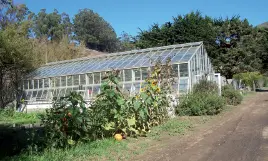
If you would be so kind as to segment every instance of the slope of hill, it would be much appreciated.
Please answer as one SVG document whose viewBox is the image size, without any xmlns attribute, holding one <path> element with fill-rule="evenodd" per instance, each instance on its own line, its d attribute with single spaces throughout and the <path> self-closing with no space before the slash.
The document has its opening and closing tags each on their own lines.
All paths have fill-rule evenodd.
<svg viewBox="0 0 268 161">
<path fill-rule="evenodd" d="M 264 22 L 266 23 L 263 23 L 259 25 L 257 25 L 257 27 L 262 28 L 268 28 L 268 22 Z"/>
</svg>

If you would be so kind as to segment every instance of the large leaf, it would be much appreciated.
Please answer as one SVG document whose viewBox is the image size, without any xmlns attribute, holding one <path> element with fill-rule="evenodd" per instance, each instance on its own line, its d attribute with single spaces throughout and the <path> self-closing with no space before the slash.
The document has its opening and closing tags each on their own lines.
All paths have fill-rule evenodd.
<svg viewBox="0 0 268 161">
<path fill-rule="evenodd" d="M 134 109 L 137 111 L 141 105 L 141 102 L 139 101 L 135 101 L 134 104 Z"/>
</svg>

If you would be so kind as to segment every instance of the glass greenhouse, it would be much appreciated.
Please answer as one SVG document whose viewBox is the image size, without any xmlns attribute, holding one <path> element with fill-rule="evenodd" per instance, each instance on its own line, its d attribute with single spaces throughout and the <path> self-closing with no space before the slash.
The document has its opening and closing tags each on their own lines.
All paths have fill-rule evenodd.
<svg viewBox="0 0 268 161">
<path fill-rule="evenodd" d="M 71 91 L 80 91 L 85 99 L 86 100 L 92 100 L 100 91 L 100 86 L 102 78 L 105 74 L 107 72 L 115 69 L 120 71 L 121 83 L 123 90 L 133 93 L 139 92 L 143 82 L 144 82 L 148 74 L 148 68 L 152 65 L 151 61 L 161 60 L 161 63 L 165 63 L 170 57 L 174 73 L 176 73 L 175 79 L 176 81 L 173 88 L 176 95 L 184 94 L 190 91 L 195 83 L 199 81 L 203 75 L 207 75 L 210 80 L 214 80 L 214 72 L 209 58 L 202 42 L 182 44 L 160 47 L 116 53 L 92 57 L 88 58 L 88 57 L 64 61 L 61 61 L 49 63 L 37 69 L 28 76 L 29 79 L 23 81 L 23 88 L 25 100 L 26 100 L 30 103 L 39 102 L 50 102 L 55 97 L 59 97 L 64 96 Z"/>
</svg>

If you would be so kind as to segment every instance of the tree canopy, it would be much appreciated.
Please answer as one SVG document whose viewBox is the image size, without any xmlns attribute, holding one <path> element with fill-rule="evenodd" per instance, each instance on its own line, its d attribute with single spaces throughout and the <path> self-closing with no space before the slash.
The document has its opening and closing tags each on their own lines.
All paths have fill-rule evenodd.
<svg viewBox="0 0 268 161">
<path fill-rule="evenodd" d="M 72 24 L 70 21 L 69 15 L 65 13 L 59 14 L 57 10 L 56 9 L 51 13 L 46 13 L 46 11 L 47 10 L 43 9 L 34 17 L 34 25 L 33 30 L 37 38 L 44 38 L 44 37 L 48 39 L 53 40 L 59 41 L 61 39 L 65 36 L 71 36 L 72 30 Z"/>
<path fill-rule="evenodd" d="M 203 41 L 214 66 L 215 70 L 228 78 L 232 78 L 235 73 L 261 71 L 265 68 L 267 69 L 267 33 L 265 28 L 261 30 L 249 24 L 249 23 L 246 19 L 242 20 L 237 15 L 231 18 L 221 19 L 223 18 L 213 19 L 207 16 L 203 16 L 199 11 L 195 12 L 192 12 L 183 16 L 180 15 L 174 18 L 172 22 L 168 22 L 162 25 L 154 24 L 147 30 L 141 31 L 138 36 L 137 47 L 143 48 L 185 43 Z"/>
<path fill-rule="evenodd" d="M 114 30 L 111 25 L 107 22 L 100 16 L 96 13 L 89 9 L 84 9 L 79 11 L 79 13 L 75 15 L 74 22 L 74 30 L 75 38 L 80 41 L 83 41 L 88 48 L 97 50 L 101 51 L 110 52 L 116 51 L 117 45 L 117 40 L 118 42 L 117 36 Z"/>
</svg>

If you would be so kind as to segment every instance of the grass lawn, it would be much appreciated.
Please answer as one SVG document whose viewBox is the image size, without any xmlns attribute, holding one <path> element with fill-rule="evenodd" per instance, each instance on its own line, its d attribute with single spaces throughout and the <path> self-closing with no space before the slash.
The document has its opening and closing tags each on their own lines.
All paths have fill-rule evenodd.
<svg viewBox="0 0 268 161">
<path fill-rule="evenodd" d="M 184 117 L 176 118 L 172 119 L 161 125 L 153 128 L 147 137 L 131 138 L 129 137 L 125 140 L 119 142 L 114 140 L 113 138 L 109 138 L 101 140 L 90 142 L 92 143 L 81 144 L 74 148 L 69 149 L 47 150 L 41 153 L 31 154 L 23 154 L 9 158 L 6 158 L 6 160 L 12 160 L 16 161 L 20 160 L 27 161 L 27 160 L 32 161 L 47 161 L 64 160 L 66 161 L 81 160 L 130 160 L 137 155 L 144 153 L 148 147 L 154 145 L 156 141 L 162 140 L 169 136 L 173 136 L 182 135 L 193 127 L 197 123 L 203 123 L 207 116 L 203 116 L 201 117 L 195 117 L 191 119 Z"/>
<path fill-rule="evenodd" d="M 41 114 L 36 112 L 28 113 L 12 112 L 2 111 L 4 110 L 0 111 L 0 125 L 17 124 L 31 124 L 40 122 L 40 120 L 38 116 Z"/>
</svg>

